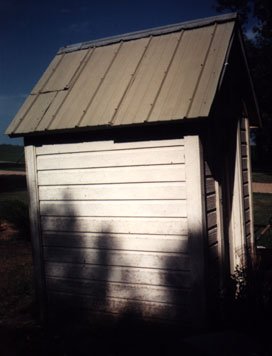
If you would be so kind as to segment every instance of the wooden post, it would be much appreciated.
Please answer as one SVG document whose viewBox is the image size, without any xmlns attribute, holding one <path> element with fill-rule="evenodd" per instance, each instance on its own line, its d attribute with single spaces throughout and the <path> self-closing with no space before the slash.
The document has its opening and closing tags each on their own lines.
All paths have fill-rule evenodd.
<svg viewBox="0 0 272 356">
<path fill-rule="evenodd" d="M 206 321 L 207 306 L 206 299 L 205 256 L 206 248 L 206 227 L 205 204 L 204 175 L 204 168 L 202 148 L 199 136 L 185 136 L 185 143 L 186 176 L 187 198 L 188 232 L 189 246 L 193 284 L 191 303 L 193 322 L 196 327 L 200 327 L 204 325 Z"/>
<path fill-rule="evenodd" d="M 36 297 L 39 309 L 40 317 L 41 321 L 45 323 L 46 315 L 46 305 L 45 282 L 42 245 L 41 236 L 40 218 L 39 209 L 39 204 L 38 187 L 37 180 L 36 157 L 36 150 L 35 146 L 25 146 L 25 155 L 27 178 L 27 183 L 29 198 L 29 212 L 31 228 L 32 250 L 34 270 L 34 278 Z"/>
</svg>

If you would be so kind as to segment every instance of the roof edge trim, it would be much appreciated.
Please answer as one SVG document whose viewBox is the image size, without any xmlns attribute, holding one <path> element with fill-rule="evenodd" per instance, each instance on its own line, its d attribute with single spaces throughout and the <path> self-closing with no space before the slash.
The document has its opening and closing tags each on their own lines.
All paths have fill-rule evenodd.
<svg viewBox="0 0 272 356">
<path fill-rule="evenodd" d="M 191 29 L 210 25 L 214 23 L 220 23 L 235 20 L 239 17 L 237 13 L 229 13 L 227 14 L 189 21 L 158 27 L 153 28 L 146 30 L 142 30 L 138 31 L 99 39 L 65 46 L 60 48 L 57 54 L 67 53 L 80 50 L 98 46 L 102 46 L 111 44 L 122 41 L 127 41 L 140 38 L 165 34 L 179 31 L 183 29 Z"/>
<path fill-rule="evenodd" d="M 255 116 L 255 121 L 251 123 L 257 125 L 257 127 L 262 127 L 262 119 L 258 102 L 252 77 L 248 62 L 247 56 L 246 54 L 244 41 L 243 36 L 243 35 L 240 28 L 239 30 L 238 35 L 239 42 L 240 41 L 242 53 L 245 64 L 245 66 L 248 77 L 250 89 L 250 93 L 252 96 L 252 108 L 254 113 L 255 110 L 255 115 L 254 114 L 252 115 Z"/>
</svg>

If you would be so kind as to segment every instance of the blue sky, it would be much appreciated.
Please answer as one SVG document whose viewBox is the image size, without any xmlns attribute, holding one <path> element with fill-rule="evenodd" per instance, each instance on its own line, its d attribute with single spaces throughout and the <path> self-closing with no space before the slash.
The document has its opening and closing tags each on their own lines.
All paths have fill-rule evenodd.
<svg viewBox="0 0 272 356">
<path fill-rule="evenodd" d="M 168 0 L 161 1 L 145 0 L 130 1 L 120 0 L 72 0 L 46 0 L 42 1 L 36 0 L 0 0 L 0 132 L 0 143 L 23 144 L 22 139 L 11 139 L 3 133 L 34 85 L 40 77 L 59 48 L 66 45 L 138 30 L 211 16 L 217 15 L 213 5 L 215 0 L 192 0 L 188 1 Z"/>
</svg>

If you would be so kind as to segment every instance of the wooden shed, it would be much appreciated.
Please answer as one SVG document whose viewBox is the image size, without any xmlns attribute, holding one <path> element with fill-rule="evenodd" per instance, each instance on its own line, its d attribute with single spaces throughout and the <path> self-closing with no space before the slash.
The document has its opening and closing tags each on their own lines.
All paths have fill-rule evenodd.
<svg viewBox="0 0 272 356">
<path fill-rule="evenodd" d="M 36 283 L 42 315 L 62 310 L 87 317 L 119 319 L 131 315 L 142 320 L 177 321 L 187 325 L 204 325 L 212 310 L 218 308 L 219 295 L 224 294 L 228 279 L 236 266 L 245 267 L 254 252 L 249 135 L 249 125 L 258 125 L 260 120 L 237 17 L 230 14 L 102 39 L 61 48 L 5 132 L 12 137 L 24 136 Z"/>
</svg>

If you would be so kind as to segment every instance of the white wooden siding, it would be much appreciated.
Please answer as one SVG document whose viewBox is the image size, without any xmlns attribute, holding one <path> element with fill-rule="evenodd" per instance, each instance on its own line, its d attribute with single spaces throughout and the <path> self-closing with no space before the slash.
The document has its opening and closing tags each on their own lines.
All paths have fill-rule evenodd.
<svg viewBox="0 0 272 356">
<path fill-rule="evenodd" d="M 43 236 L 44 246 L 61 247 L 83 248 L 87 248 L 115 250 L 149 251 L 152 252 L 169 252 L 188 253 L 188 240 L 187 236 L 163 235 L 153 235 L 121 234 L 110 235 L 105 233 L 101 234 L 97 233 L 78 233 L 68 232 L 64 234 L 61 232 L 44 232 Z"/>
<path fill-rule="evenodd" d="M 150 200 L 162 200 L 166 199 L 171 200 L 182 200 L 186 199 L 185 182 L 166 182 L 162 183 L 158 182 L 154 183 L 143 183 L 111 184 L 82 185 L 46 186 L 39 186 L 39 195 L 41 200 L 46 201 L 70 201 L 77 200 L 79 201 L 86 200 L 141 200 L 145 199 Z"/>
<path fill-rule="evenodd" d="M 253 219 L 252 205 L 251 176 L 250 155 L 249 130 L 249 126 L 247 118 L 242 118 L 240 127 L 241 145 L 242 172 L 242 181 L 243 189 L 242 196 L 243 194 L 244 209 L 245 239 L 246 259 L 248 263 L 248 255 L 252 256 L 254 252 L 254 248 Z"/>
<path fill-rule="evenodd" d="M 37 147 L 37 171 L 40 206 L 42 235 L 45 269 L 49 303 L 54 303 L 56 299 L 73 300 L 84 293 L 90 302 L 99 293 L 106 295 L 105 300 L 104 311 L 115 313 L 125 311 L 128 305 L 134 305 L 149 317 L 169 319 L 171 313 L 177 315 L 180 308 L 189 303 L 193 281 L 192 277 L 190 252 L 188 246 L 187 201 L 185 152 L 183 139 L 117 143 L 111 141 L 102 141 L 78 144 L 66 144 L 46 145 Z M 86 307 L 91 307 L 88 301 Z M 214 204 L 211 197 L 210 204 Z"/>
<path fill-rule="evenodd" d="M 74 263 L 69 264 L 57 262 L 45 262 L 45 269 L 47 277 L 67 279 L 73 278 L 80 280 L 115 282 L 127 284 L 132 283 L 145 286 L 151 285 L 158 286 L 167 286 L 171 288 L 175 287 L 184 289 L 190 292 L 190 288 L 192 285 L 192 277 L 190 271 L 175 271 L 159 269 L 135 267 L 128 266 L 124 267 L 115 266 L 111 266 L 111 268 L 95 265 L 90 265 L 86 264 L 82 265 Z"/>
<path fill-rule="evenodd" d="M 78 169 L 54 170 L 38 171 L 38 179 L 39 185 L 62 185 L 85 184 L 104 184 L 125 183 L 169 182 L 185 181 L 185 172 L 183 164 L 170 164 L 166 165 L 136 166 L 117 167 L 103 168 L 85 169 L 81 171 Z"/>
<path fill-rule="evenodd" d="M 205 191 L 206 203 L 207 225 L 207 243 L 208 247 L 207 252 L 207 272 L 208 294 L 209 310 L 210 308 L 211 313 L 218 312 L 218 303 L 220 283 L 220 263 L 223 263 L 220 260 L 220 249 L 221 245 L 220 240 L 220 229 L 218 225 L 218 191 L 216 188 L 216 182 L 213 174 L 209 166 L 209 162 L 205 159 L 205 167 L 204 171 L 205 177 Z"/>
</svg>

